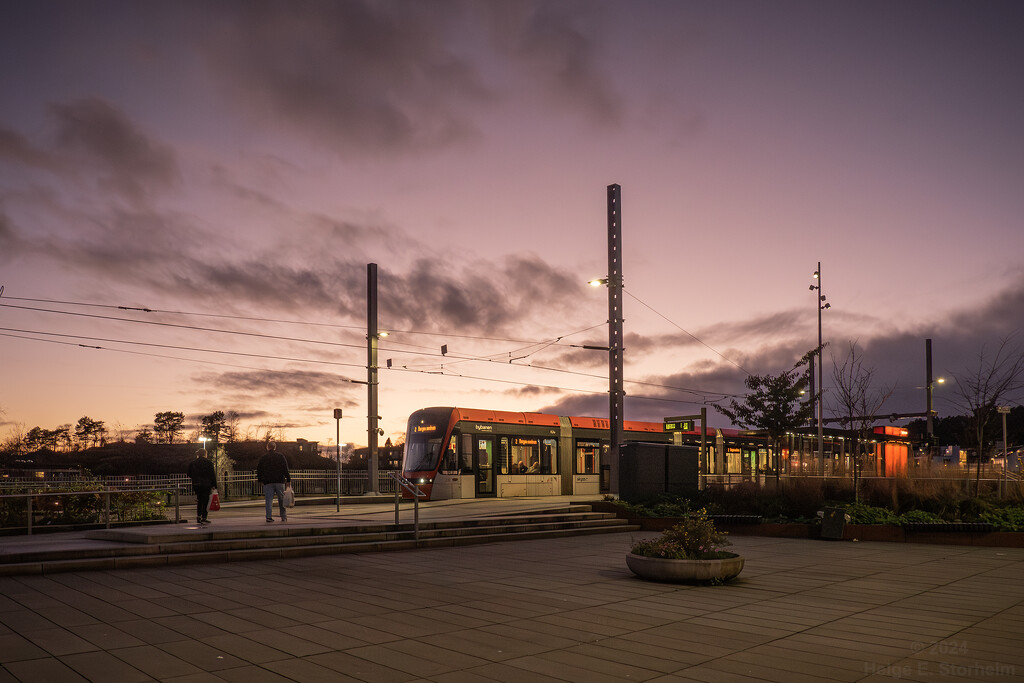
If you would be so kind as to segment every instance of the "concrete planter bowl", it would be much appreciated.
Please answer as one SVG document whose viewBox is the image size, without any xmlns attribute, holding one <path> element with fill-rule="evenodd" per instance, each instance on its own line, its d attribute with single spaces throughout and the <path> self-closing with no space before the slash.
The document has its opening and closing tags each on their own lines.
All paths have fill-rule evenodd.
<svg viewBox="0 0 1024 683">
<path fill-rule="evenodd" d="M 744 557 L 733 554 L 729 557 L 718 559 L 699 560 L 658 558 L 626 553 L 626 562 L 629 569 L 639 577 L 649 581 L 684 583 L 719 582 L 727 581 L 737 576 L 744 566 Z"/>
</svg>

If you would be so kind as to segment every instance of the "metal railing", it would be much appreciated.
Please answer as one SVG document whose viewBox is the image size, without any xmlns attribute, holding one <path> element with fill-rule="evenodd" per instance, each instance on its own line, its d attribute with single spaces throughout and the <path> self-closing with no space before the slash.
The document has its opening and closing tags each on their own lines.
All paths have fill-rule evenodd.
<svg viewBox="0 0 1024 683">
<path fill-rule="evenodd" d="M 807 474 L 785 473 L 778 480 L 774 473 L 755 473 L 700 474 L 701 487 L 707 489 L 728 489 L 743 485 L 752 485 L 765 490 L 772 490 L 779 484 L 784 487 L 789 482 L 814 481 L 852 486 L 853 478 L 851 474 Z M 873 475 L 860 475 L 857 479 L 859 487 L 872 486 L 897 486 L 900 481 L 908 481 L 918 484 L 951 485 L 968 495 L 975 495 L 977 486 L 976 475 L 972 473 L 968 476 L 962 471 L 951 470 L 947 473 L 937 470 L 930 473 L 918 472 L 906 477 L 888 477 Z M 1024 482 L 1018 477 L 1003 477 L 1001 473 L 983 473 L 980 483 L 981 492 L 1002 497 L 1006 496 L 1010 488 L 1024 486 Z"/>
<path fill-rule="evenodd" d="M 34 490 L 62 489 L 70 485 L 87 482 L 98 487 L 123 490 L 128 488 L 177 486 L 191 492 L 191 481 L 186 474 L 169 474 L 165 475 L 130 475 L 51 480 L 34 477 L 6 477 L 0 480 L 0 491 L 30 488 Z M 357 496 L 367 493 L 367 475 L 365 471 L 344 472 L 340 478 L 334 470 L 292 470 L 291 475 L 293 488 L 297 495 L 327 495 Z M 254 471 L 229 471 L 218 473 L 218 488 L 222 499 L 241 499 L 263 497 L 263 491 Z M 394 493 L 395 483 L 388 475 L 390 471 L 382 470 L 378 472 L 378 491 L 384 494 Z"/>
<path fill-rule="evenodd" d="M 427 496 L 413 482 L 394 472 L 388 472 L 388 477 L 395 482 L 395 526 L 397 527 L 400 522 L 399 510 L 401 495 L 400 489 L 407 491 L 413 497 L 414 517 L 414 540 L 418 542 L 419 538 L 419 498 Z"/>
<path fill-rule="evenodd" d="M 70 491 L 57 491 L 39 490 L 30 492 L 0 494 L 0 505 L 3 515 L 2 530 L 19 531 L 25 528 L 27 535 L 32 535 L 35 527 L 44 526 L 49 530 L 72 528 L 95 527 L 98 523 L 109 529 L 112 525 L 112 511 L 121 523 L 137 522 L 142 523 L 166 520 L 173 500 L 174 522 L 180 522 L 181 491 L 178 485 L 159 487 L 104 489 Z M 125 494 L 158 494 L 165 498 L 165 504 L 143 499 L 125 502 Z M 64 521 L 51 521 L 43 526 L 36 522 L 37 515 L 52 520 Z M 26 524 L 7 525 L 23 515 Z M 94 507 L 97 499 L 103 502 L 99 509 Z M 20 510 L 19 500 L 24 500 L 24 512 Z M 159 509 L 159 514 L 150 508 L 151 503 Z M 140 513 L 150 513 L 140 518 Z M 53 500 L 52 504 L 48 504 L 49 499 Z"/>
</svg>

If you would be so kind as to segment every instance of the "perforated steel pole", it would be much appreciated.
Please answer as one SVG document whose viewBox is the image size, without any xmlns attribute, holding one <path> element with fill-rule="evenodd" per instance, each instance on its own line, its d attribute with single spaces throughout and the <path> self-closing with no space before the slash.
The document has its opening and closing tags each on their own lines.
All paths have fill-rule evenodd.
<svg viewBox="0 0 1024 683">
<path fill-rule="evenodd" d="M 368 394 L 368 434 L 367 493 L 374 494 L 379 492 L 377 464 L 378 410 L 378 374 L 377 363 L 378 349 L 377 308 L 377 264 L 371 262 L 367 267 L 367 331 L 368 353 L 367 372 Z"/>
<path fill-rule="evenodd" d="M 620 444 L 623 438 L 623 419 L 624 402 L 623 379 L 623 326 L 622 293 L 623 283 L 621 241 L 621 189 L 618 184 L 607 186 L 608 256 L 609 365 L 610 473 L 609 489 L 612 496 L 619 493 Z"/>
</svg>

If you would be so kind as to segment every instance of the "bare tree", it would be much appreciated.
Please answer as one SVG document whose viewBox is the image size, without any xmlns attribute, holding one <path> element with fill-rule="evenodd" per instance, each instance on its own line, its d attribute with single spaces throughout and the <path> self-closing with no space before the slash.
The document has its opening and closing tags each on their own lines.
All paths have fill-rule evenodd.
<svg viewBox="0 0 1024 683">
<path fill-rule="evenodd" d="M 895 389 L 895 385 L 875 387 L 875 367 L 865 367 L 862 358 L 858 356 L 856 341 L 850 341 L 846 357 L 840 362 L 832 355 L 833 368 L 832 376 L 835 387 L 835 397 L 829 409 L 840 418 L 840 424 L 848 431 L 853 454 L 853 472 L 855 499 L 859 501 L 859 482 L 861 463 L 861 445 L 873 426 L 876 416 Z"/>
<path fill-rule="evenodd" d="M 8 435 L 4 440 L 1 447 L 4 453 L 14 456 L 18 456 L 25 453 L 25 423 L 17 422 L 19 423 L 12 423 L 9 429 Z"/>
<path fill-rule="evenodd" d="M 958 373 L 950 373 L 956 381 L 955 397 L 953 401 L 967 416 L 977 447 L 976 497 L 980 492 L 980 475 L 985 446 L 985 426 L 997 415 L 997 408 L 1001 402 L 1016 399 L 1024 389 L 1024 351 L 1015 341 L 1014 334 L 1001 339 L 993 355 L 988 353 L 983 345 L 978 355 L 977 362 Z"/>
<path fill-rule="evenodd" d="M 239 414 L 233 410 L 229 410 L 225 415 L 224 433 L 223 434 L 226 442 L 234 442 L 238 440 L 241 435 L 240 420 Z"/>
<path fill-rule="evenodd" d="M 121 423 L 120 421 L 115 421 L 112 428 L 113 434 L 116 441 L 120 443 L 126 443 L 132 431 Z"/>
</svg>

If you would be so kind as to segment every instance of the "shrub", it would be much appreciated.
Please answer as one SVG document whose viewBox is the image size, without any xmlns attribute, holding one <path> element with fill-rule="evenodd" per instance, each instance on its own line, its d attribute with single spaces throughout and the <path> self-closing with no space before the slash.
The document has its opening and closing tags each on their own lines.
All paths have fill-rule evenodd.
<svg viewBox="0 0 1024 683">
<path fill-rule="evenodd" d="M 849 524 L 874 525 L 899 525 L 899 519 L 892 511 L 887 508 L 870 505 L 863 503 L 851 503 L 844 508 L 846 513 L 849 517 Z"/>
<path fill-rule="evenodd" d="M 725 546 L 730 545 L 725 532 L 718 531 L 713 522 L 708 518 L 706 508 L 688 513 L 683 521 L 662 533 L 657 539 L 641 541 L 634 544 L 631 549 L 632 553 L 643 556 L 670 559 L 718 559 L 732 555 L 721 550 Z"/>
<path fill-rule="evenodd" d="M 922 510 L 910 510 L 899 516 L 899 524 L 925 523 L 942 523 L 948 521 L 938 515 Z"/>
<path fill-rule="evenodd" d="M 996 531 L 1005 531 L 1024 532 L 1024 508 L 1018 507 L 1003 507 L 1005 508 L 994 509 L 982 512 L 979 516 L 980 521 L 992 524 Z"/>
</svg>

